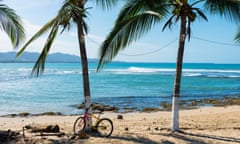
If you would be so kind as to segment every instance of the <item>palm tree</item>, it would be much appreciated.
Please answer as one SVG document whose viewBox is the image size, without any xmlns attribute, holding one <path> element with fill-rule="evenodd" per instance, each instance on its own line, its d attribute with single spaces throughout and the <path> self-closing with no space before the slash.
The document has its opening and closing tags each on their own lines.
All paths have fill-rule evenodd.
<svg viewBox="0 0 240 144">
<path fill-rule="evenodd" d="M 178 49 L 177 59 L 176 66 L 176 71 L 173 94 L 172 109 L 172 122 L 171 127 L 172 131 L 179 131 L 179 102 L 181 81 L 184 50 L 185 42 L 187 36 L 190 41 L 191 33 L 191 25 L 197 18 L 201 18 L 207 21 L 207 18 L 203 12 L 197 6 L 204 8 L 211 14 L 218 14 L 223 17 L 232 20 L 240 21 L 240 1 L 236 0 L 235 1 L 231 0 L 132 0 L 126 2 L 126 3 L 120 12 L 113 28 L 103 43 L 100 48 L 100 56 L 99 61 L 98 70 L 107 62 L 111 61 L 118 53 L 122 49 L 123 49 L 129 45 L 133 42 L 141 38 L 146 32 L 150 31 L 153 26 L 161 22 L 167 18 L 167 20 L 163 26 L 163 30 L 168 27 L 172 28 L 173 25 L 179 22 L 180 24 L 180 31 Z"/>
<path fill-rule="evenodd" d="M 85 103 L 85 109 L 89 107 L 91 103 L 90 96 L 90 89 L 88 69 L 88 63 L 86 51 L 85 36 L 88 32 L 88 26 L 85 20 L 87 18 L 88 14 L 88 9 L 90 8 L 85 8 L 85 6 L 88 1 L 88 0 L 69 0 L 65 0 L 62 6 L 58 12 L 57 16 L 52 19 L 43 26 L 30 40 L 26 42 L 26 43 L 18 53 L 17 56 L 20 56 L 25 50 L 29 45 L 31 43 L 49 30 L 50 30 L 50 32 L 44 46 L 42 51 L 33 68 L 32 73 L 38 76 L 44 72 L 46 58 L 55 39 L 58 33 L 59 29 L 61 29 L 61 33 L 66 29 L 70 30 L 72 23 L 76 24 L 77 28 L 78 40 L 80 52 L 82 68 L 83 84 Z M 103 9 L 107 9 L 115 5 L 117 1 L 118 0 L 89 0 L 96 3 L 96 5 L 102 7 Z"/>
<path fill-rule="evenodd" d="M 24 29 L 22 25 L 22 23 L 20 17 L 16 14 L 14 10 L 3 4 L 0 4 L 0 29 L 6 32 L 9 37 L 14 48 L 18 47 L 20 43 L 24 40 L 25 36 Z"/>
</svg>

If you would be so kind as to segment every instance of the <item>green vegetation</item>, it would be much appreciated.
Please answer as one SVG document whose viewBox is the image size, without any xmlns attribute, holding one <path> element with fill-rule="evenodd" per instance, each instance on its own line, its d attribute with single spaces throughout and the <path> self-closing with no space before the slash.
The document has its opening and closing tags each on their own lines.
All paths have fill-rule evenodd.
<svg viewBox="0 0 240 144">
<path fill-rule="evenodd" d="M 25 31 L 22 25 L 22 22 L 20 18 L 15 12 L 14 10 L 3 4 L 0 4 L 0 29 L 4 31 L 8 36 L 11 40 L 11 42 L 14 48 L 17 48 L 21 42 L 25 39 L 25 35 L 24 31 Z"/>
</svg>

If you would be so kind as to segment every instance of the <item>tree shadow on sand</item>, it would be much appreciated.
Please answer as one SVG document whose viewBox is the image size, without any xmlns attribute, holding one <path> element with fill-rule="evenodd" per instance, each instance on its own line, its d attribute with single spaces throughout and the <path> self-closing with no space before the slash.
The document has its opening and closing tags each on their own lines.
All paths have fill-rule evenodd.
<svg viewBox="0 0 240 144">
<path fill-rule="evenodd" d="M 208 139 L 217 140 L 225 142 L 233 142 L 240 143 L 240 139 L 238 138 L 230 137 L 218 136 L 214 135 L 200 134 L 189 133 L 187 132 L 181 131 L 178 133 L 185 135 L 193 137 L 206 138 Z"/>
<path fill-rule="evenodd" d="M 147 138 L 139 136 L 135 137 L 131 136 L 112 136 L 109 138 L 113 139 L 127 141 L 129 141 L 140 144 L 158 144 L 160 143 Z"/>
<path fill-rule="evenodd" d="M 185 141 L 186 143 L 199 144 L 208 144 L 210 140 L 211 141 L 216 141 L 216 140 L 220 141 L 224 143 L 225 142 L 231 142 L 240 143 L 240 139 L 239 138 L 229 137 L 220 136 L 212 135 L 203 134 L 191 133 L 183 131 L 178 131 L 180 132 L 175 132 L 167 134 L 158 134 L 160 135 L 170 137 L 181 140 Z M 166 143 L 166 144 L 170 144 L 171 142 L 170 143 Z"/>
</svg>

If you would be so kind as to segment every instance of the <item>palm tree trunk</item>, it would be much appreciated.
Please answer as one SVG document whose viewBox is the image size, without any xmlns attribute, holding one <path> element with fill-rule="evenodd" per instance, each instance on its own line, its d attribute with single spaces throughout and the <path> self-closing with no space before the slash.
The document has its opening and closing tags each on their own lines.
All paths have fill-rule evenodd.
<svg viewBox="0 0 240 144">
<path fill-rule="evenodd" d="M 87 57 L 85 41 L 85 37 L 82 25 L 81 23 L 78 23 L 78 34 L 79 44 L 81 60 L 82 68 L 82 72 L 83 86 L 84 92 L 85 104 L 84 102 L 85 106 L 85 110 L 86 112 L 87 108 L 89 108 L 88 112 L 91 113 L 91 109 L 90 104 L 91 106 L 90 91 L 89 77 L 88 68 L 88 61 Z M 88 124 L 90 124 L 85 128 L 88 129 L 90 128 L 92 124 L 91 119 L 90 121 Z"/>
<path fill-rule="evenodd" d="M 86 51 L 85 38 L 82 27 L 80 26 L 82 25 L 78 26 L 78 33 L 80 49 L 81 60 L 82 68 L 83 83 L 84 93 L 85 101 L 87 105 L 87 107 L 89 107 L 90 101 L 90 91 L 89 80 L 88 67 L 88 63 Z"/>
<path fill-rule="evenodd" d="M 181 85 L 182 69 L 183 58 L 184 52 L 184 48 L 186 36 L 186 16 L 183 15 L 181 18 L 180 36 L 179 39 L 178 51 L 176 67 L 176 73 L 175 77 L 174 88 L 172 104 L 172 123 L 171 125 L 172 131 L 179 131 L 179 105 L 180 89 Z"/>
</svg>

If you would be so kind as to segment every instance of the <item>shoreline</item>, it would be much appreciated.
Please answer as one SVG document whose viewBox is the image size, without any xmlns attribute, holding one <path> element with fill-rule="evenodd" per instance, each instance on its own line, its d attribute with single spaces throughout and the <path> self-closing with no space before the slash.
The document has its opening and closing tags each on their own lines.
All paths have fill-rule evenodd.
<svg viewBox="0 0 240 144">
<path fill-rule="evenodd" d="M 53 143 L 51 144 L 60 143 L 122 143 L 126 144 L 147 143 L 151 143 L 155 144 L 162 143 L 210 143 L 231 144 L 240 143 L 240 106 L 228 106 L 224 107 L 202 107 L 197 109 L 185 110 L 180 110 L 180 114 L 179 123 L 181 132 L 177 133 L 172 133 L 170 129 L 171 117 L 171 112 L 167 111 L 147 112 L 116 113 L 110 112 L 105 112 L 102 117 L 110 118 L 113 121 L 114 129 L 112 136 L 108 138 L 95 137 L 90 135 L 87 139 L 72 139 L 72 129 L 74 121 L 78 116 L 71 116 L 55 115 L 49 116 L 45 115 L 40 116 L 18 117 L 0 117 L 0 130 L 6 130 L 19 131 L 21 135 L 19 139 L 13 143 L 20 143 L 25 142 L 34 143 Z M 27 125 L 38 125 L 42 126 L 53 125 L 58 125 L 60 128 L 60 132 L 64 132 L 64 136 L 39 136 L 39 133 L 29 133 L 25 132 L 25 138 L 22 137 L 22 128 Z M 118 119 L 118 114 L 122 115 L 123 119 Z"/>
<path fill-rule="evenodd" d="M 229 106 L 240 105 L 240 96 L 230 97 L 225 96 L 227 97 L 217 98 L 209 98 L 197 100 L 181 100 L 180 103 L 180 110 L 198 109 L 204 107 L 224 107 Z M 139 112 L 148 112 L 167 111 L 171 111 L 172 105 L 171 103 L 163 101 L 159 105 L 159 107 L 145 107 L 141 109 L 137 107 L 126 107 L 122 108 L 114 106 L 97 103 L 93 102 L 94 108 L 93 106 L 93 110 L 103 109 L 106 112 L 126 113 Z M 61 115 L 65 116 L 78 115 L 83 113 L 75 114 L 64 114 L 60 112 L 56 112 L 46 111 L 47 112 L 37 113 L 21 112 L 17 114 L 16 113 L 12 114 L 0 115 L 0 117 L 16 117 L 18 116 L 23 117 L 49 115 L 49 116 L 54 115 Z M 83 110 L 84 106 L 85 105 L 81 104 L 77 106 L 75 106 L 76 109 Z"/>
</svg>

